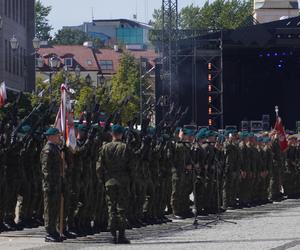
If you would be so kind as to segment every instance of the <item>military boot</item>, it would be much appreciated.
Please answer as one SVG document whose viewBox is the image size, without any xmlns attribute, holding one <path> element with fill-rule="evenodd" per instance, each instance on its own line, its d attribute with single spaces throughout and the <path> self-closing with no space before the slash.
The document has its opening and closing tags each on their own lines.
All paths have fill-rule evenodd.
<svg viewBox="0 0 300 250">
<path fill-rule="evenodd" d="M 116 231 L 112 230 L 114 231 L 111 231 L 111 234 L 113 238 L 111 240 L 112 245 L 113 244 L 117 244 L 118 243 L 117 240 L 117 235 Z"/>
<path fill-rule="evenodd" d="M 130 244 L 130 240 L 128 240 L 125 236 L 125 230 L 120 230 L 119 233 L 118 240 L 118 244 Z"/>
</svg>

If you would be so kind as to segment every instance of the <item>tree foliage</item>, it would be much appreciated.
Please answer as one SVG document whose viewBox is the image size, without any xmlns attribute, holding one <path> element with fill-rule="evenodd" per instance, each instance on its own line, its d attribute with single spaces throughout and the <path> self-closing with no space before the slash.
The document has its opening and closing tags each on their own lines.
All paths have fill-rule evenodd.
<svg viewBox="0 0 300 250">
<path fill-rule="evenodd" d="M 182 9 L 181 14 L 181 27 L 184 29 L 233 29 L 237 28 L 247 20 L 252 14 L 252 5 L 250 1 L 240 0 L 216 0 L 210 4 L 208 0 L 201 9 L 199 6 L 190 5 Z"/>
<path fill-rule="evenodd" d="M 88 36 L 84 31 L 77 30 L 73 30 L 69 28 L 63 28 L 56 33 L 54 38 L 52 42 L 53 44 L 64 45 L 81 45 L 90 38 Z"/>
<path fill-rule="evenodd" d="M 180 11 L 179 16 L 179 28 L 184 29 L 234 29 L 242 25 L 252 14 L 252 5 L 251 1 L 247 0 L 216 0 L 210 3 L 207 1 L 202 7 L 192 4 L 185 7 Z M 152 25 L 154 26 L 154 29 L 162 29 L 162 15 L 161 10 L 154 10 Z"/>
<path fill-rule="evenodd" d="M 121 115 L 123 123 L 125 124 L 129 121 L 133 119 L 136 113 L 139 112 L 140 106 L 139 108 L 140 92 L 139 94 L 140 86 L 140 74 L 139 65 L 136 60 L 132 55 L 128 53 L 124 53 L 121 58 L 119 68 L 117 72 L 113 77 L 111 83 L 112 81 L 112 87 L 111 91 L 112 97 L 112 107 L 111 105 L 112 110 L 115 109 L 120 101 L 128 96 L 132 97 L 127 105 L 127 106 L 123 108 Z"/>
<path fill-rule="evenodd" d="M 49 15 L 52 9 L 52 7 L 50 6 L 45 6 L 40 2 L 42 1 L 38 0 L 35 4 L 35 12 L 36 32 L 36 37 L 43 41 L 47 41 L 51 40 L 51 37 L 50 33 L 53 28 L 52 27 L 49 23 L 48 19 L 47 18 Z"/>
<path fill-rule="evenodd" d="M 98 38 L 89 36 L 88 34 L 83 31 L 79 30 L 75 30 L 68 28 L 62 28 L 56 33 L 54 38 L 51 43 L 53 44 L 62 45 L 81 45 L 85 42 L 88 41 L 92 41 L 94 45 L 95 48 L 100 48 L 104 46 L 104 43 Z"/>
</svg>

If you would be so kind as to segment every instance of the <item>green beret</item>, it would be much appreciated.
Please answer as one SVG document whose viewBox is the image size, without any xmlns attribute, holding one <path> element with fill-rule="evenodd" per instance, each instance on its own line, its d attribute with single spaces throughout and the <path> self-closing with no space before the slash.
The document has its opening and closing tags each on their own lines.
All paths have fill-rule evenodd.
<svg viewBox="0 0 300 250">
<path fill-rule="evenodd" d="M 249 132 L 251 133 L 248 133 L 248 137 L 255 137 L 254 133 L 253 132 Z"/>
<path fill-rule="evenodd" d="M 52 127 L 48 129 L 44 134 L 44 135 L 49 136 L 56 135 L 60 133 L 60 131 L 56 128 Z"/>
<path fill-rule="evenodd" d="M 219 134 L 217 138 L 218 143 L 224 143 L 226 138 L 225 137 L 224 135 L 220 134 Z"/>
<path fill-rule="evenodd" d="M 195 135 L 195 131 L 191 129 L 184 128 L 183 131 L 184 134 L 188 136 L 194 136 Z"/>
<path fill-rule="evenodd" d="M 155 136 L 156 129 L 152 127 L 149 127 L 147 130 L 147 132 L 148 134 L 153 136 L 154 134 Z"/>
<path fill-rule="evenodd" d="M 247 131 L 243 131 L 242 133 L 241 131 L 239 135 L 241 139 L 244 139 L 248 137 L 248 132 Z"/>
<path fill-rule="evenodd" d="M 124 132 L 124 127 L 118 124 L 116 124 L 112 126 L 112 133 L 117 134 L 123 134 Z"/>
<path fill-rule="evenodd" d="M 179 133 L 181 129 L 181 127 L 177 127 L 175 130 L 176 133 Z"/>
<path fill-rule="evenodd" d="M 88 130 L 87 126 L 83 124 L 79 124 L 78 126 L 78 130 L 83 132 L 87 132 Z"/>
<path fill-rule="evenodd" d="M 206 137 L 214 137 L 218 135 L 218 133 L 215 133 L 217 132 L 211 130 L 207 130 L 205 133 Z"/>
<path fill-rule="evenodd" d="M 31 126 L 27 125 L 25 125 L 21 127 L 20 133 L 22 133 L 26 134 L 27 133 L 31 130 Z"/>
<path fill-rule="evenodd" d="M 200 130 L 196 135 L 197 140 L 198 139 L 202 139 L 206 138 L 206 134 L 205 131 L 201 130 L 203 131 Z"/>
</svg>

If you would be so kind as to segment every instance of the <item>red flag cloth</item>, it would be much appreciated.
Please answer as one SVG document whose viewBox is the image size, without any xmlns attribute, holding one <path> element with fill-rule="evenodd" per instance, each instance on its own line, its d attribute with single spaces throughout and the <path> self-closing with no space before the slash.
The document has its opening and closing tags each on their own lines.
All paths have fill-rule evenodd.
<svg viewBox="0 0 300 250">
<path fill-rule="evenodd" d="M 58 113 L 56 117 L 55 125 L 54 126 L 59 129 L 59 130 L 63 135 L 67 146 L 72 148 L 74 151 L 76 147 L 76 141 L 75 130 L 74 126 L 73 113 L 71 107 L 70 98 L 67 86 L 63 83 L 61 86 L 61 102 L 60 107 Z"/>
<path fill-rule="evenodd" d="M 286 134 L 282 123 L 282 120 L 278 115 L 276 121 L 274 128 L 274 129 L 277 133 L 279 138 L 279 142 L 281 150 L 284 151 L 288 148 L 288 143 Z"/>
<path fill-rule="evenodd" d="M 0 107 L 4 106 L 5 102 L 7 98 L 6 89 L 5 82 L 2 82 L 0 86 Z"/>
</svg>

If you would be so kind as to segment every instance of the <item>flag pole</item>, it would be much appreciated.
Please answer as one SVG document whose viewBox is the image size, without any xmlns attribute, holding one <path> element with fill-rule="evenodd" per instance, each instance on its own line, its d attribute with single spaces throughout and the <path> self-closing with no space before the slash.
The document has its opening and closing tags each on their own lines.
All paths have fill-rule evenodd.
<svg viewBox="0 0 300 250">
<path fill-rule="evenodd" d="M 275 107 L 276 118 L 278 118 L 279 114 L 279 108 L 280 107 L 276 106 Z"/>
<path fill-rule="evenodd" d="M 66 125 L 67 127 L 66 120 L 66 81 L 65 84 L 62 88 L 61 91 L 63 91 L 62 94 L 61 103 L 62 108 L 61 112 L 62 122 L 63 144 L 63 149 L 61 153 L 62 162 L 60 171 L 61 181 L 62 189 L 61 187 L 60 206 L 60 223 L 59 227 L 60 235 L 61 237 L 63 235 L 64 227 L 64 182 L 64 178 L 65 172 L 64 174 L 65 164 L 65 152 L 64 150 L 66 146 Z"/>
</svg>

